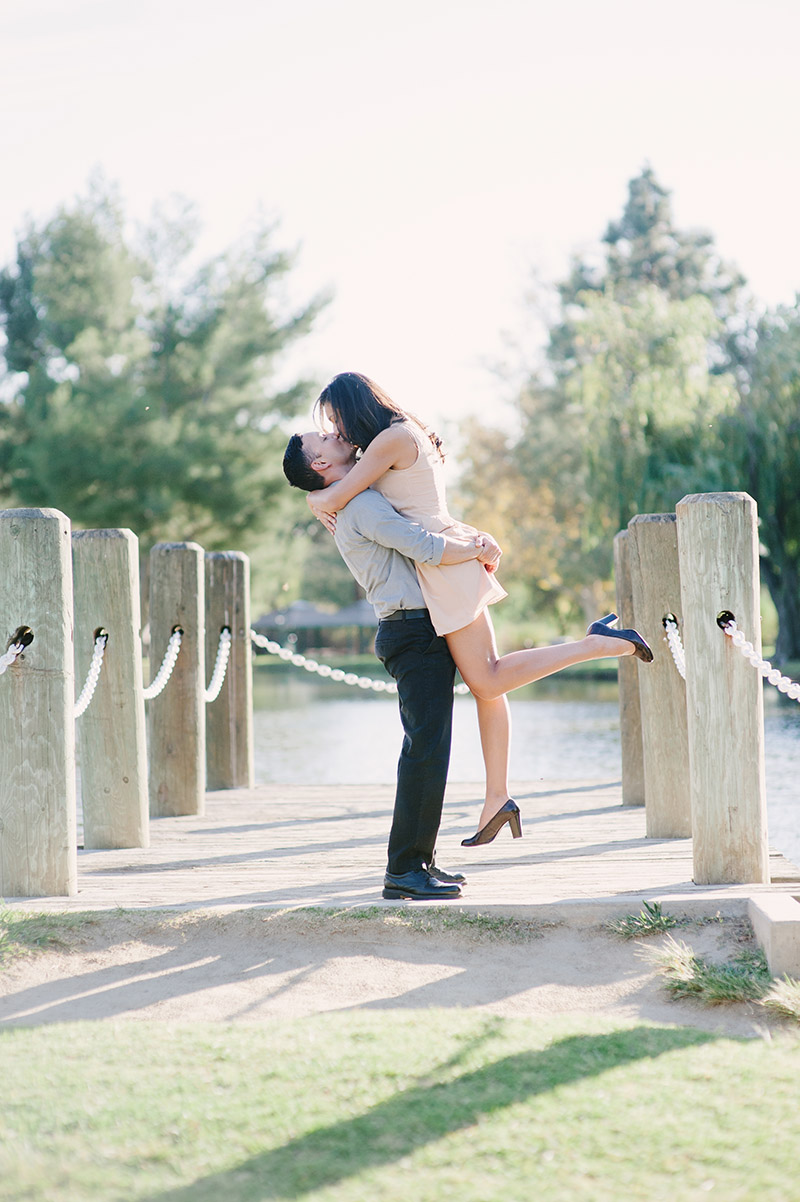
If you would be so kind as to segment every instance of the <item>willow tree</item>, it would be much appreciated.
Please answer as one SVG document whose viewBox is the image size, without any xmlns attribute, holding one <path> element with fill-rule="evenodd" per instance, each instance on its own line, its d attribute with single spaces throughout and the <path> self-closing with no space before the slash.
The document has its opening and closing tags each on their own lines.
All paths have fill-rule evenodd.
<svg viewBox="0 0 800 1202">
<path fill-rule="evenodd" d="M 783 306 L 761 318 L 748 389 L 743 389 L 740 405 L 721 430 L 726 454 L 723 477 L 725 488 L 744 488 L 758 503 L 762 575 L 778 614 L 778 635 L 774 658 L 779 662 L 800 661 L 800 430 L 800 297 L 794 306 Z"/>
<path fill-rule="evenodd" d="M 563 623 L 590 611 L 610 593 L 613 536 L 635 513 L 671 510 L 684 493 L 718 486 L 723 451 L 717 438 L 716 422 L 736 406 L 736 387 L 747 378 L 754 343 L 750 305 L 741 275 L 721 258 L 708 233 L 679 230 L 673 219 L 670 198 L 648 167 L 629 183 L 627 203 L 619 219 L 608 224 L 597 258 L 575 260 L 568 278 L 557 288 L 557 311 L 551 321 L 542 362 L 530 371 L 517 399 L 517 428 L 511 436 L 479 428 L 471 433 L 463 488 L 472 521 L 508 534 L 503 576 L 524 604 L 551 605 Z M 484 452 L 488 445 L 496 449 L 489 459 Z"/>
<path fill-rule="evenodd" d="M 612 296 L 590 294 L 577 325 L 576 365 L 564 380 L 568 436 L 579 445 L 587 516 L 586 545 L 607 544 L 634 514 L 673 510 L 677 500 L 689 490 L 713 486 L 719 477 L 719 448 L 716 430 L 720 419 L 734 411 L 737 399 L 734 377 L 711 371 L 707 346 L 721 328 L 708 300 L 701 296 L 672 301 L 662 290 L 650 285 L 622 303 Z"/>
<path fill-rule="evenodd" d="M 708 343 L 719 331 L 719 323 L 706 297 L 672 300 L 661 290 L 651 285 L 621 301 L 606 293 L 588 293 L 572 327 L 575 359 L 554 386 L 529 388 L 519 400 L 520 432 L 511 439 L 476 428 L 468 450 L 472 470 L 462 486 L 468 498 L 470 518 L 494 532 L 509 553 L 503 564 L 503 579 L 525 581 L 528 603 L 550 603 L 563 620 L 588 615 L 608 597 L 614 535 L 637 513 L 671 511 L 685 492 L 716 487 L 721 477 L 719 420 L 734 411 L 738 395 L 732 375 L 714 373 L 709 364 Z"/>
</svg>

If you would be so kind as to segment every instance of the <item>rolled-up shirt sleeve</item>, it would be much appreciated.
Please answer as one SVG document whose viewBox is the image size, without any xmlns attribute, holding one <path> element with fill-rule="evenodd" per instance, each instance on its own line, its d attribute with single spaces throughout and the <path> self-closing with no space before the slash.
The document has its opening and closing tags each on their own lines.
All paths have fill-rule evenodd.
<svg viewBox="0 0 800 1202">
<path fill-rule="evenodd" d="M 439 565 L 446 547 L 445 536 L 430 531 L 400 514 L 381 494 L 369 488 L 351 500 L 347 507 L 349 517 L 354 529 L 364 537 L 383 546 L 395 550 L 415 562 Z"/>
</svg>

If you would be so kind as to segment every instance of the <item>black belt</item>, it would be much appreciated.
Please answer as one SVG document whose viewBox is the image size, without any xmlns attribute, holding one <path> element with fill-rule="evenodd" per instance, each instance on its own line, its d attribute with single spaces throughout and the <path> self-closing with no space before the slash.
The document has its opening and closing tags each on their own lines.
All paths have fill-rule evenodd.
<svg viewBox="0 0 800 1202">
<path fill-rule="evenodd" d="M 399 621 L 403 620 L 429 618 L 429 611 L 425 608 L 417 609 L 400 609 L 382 617 L 380 621 Z"/>
</svg>

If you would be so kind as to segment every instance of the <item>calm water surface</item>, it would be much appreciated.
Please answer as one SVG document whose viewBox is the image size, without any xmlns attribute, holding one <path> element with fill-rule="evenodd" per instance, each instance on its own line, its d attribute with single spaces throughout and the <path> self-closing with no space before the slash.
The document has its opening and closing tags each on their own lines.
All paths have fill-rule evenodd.
<svg viewBox="0 0 800 1202">
<path fill-rule="evenodd" d="M 256 779 L 258 783 L 385 784 L 393 783 L 401 733 L 396 697 L 370 693 L 313 678 L 304 673 L 282 675 L 255 671 L 255 737 Z M 621 772 L 617 693 L 615 682 L 546 681 L 515 693 L 511 699 L 513 734 L 511 772 L 512 780 L 619 780 Z M 771 687 L 765 693 L 766 779 L 770 843 L 795 863 L 800 864 L 800 704 L 783 701 Z M 478 782 L 484 778 L 474 701 L 469 697 L 456 697 L 450 779 L 457 782 Z"/>
</svg>

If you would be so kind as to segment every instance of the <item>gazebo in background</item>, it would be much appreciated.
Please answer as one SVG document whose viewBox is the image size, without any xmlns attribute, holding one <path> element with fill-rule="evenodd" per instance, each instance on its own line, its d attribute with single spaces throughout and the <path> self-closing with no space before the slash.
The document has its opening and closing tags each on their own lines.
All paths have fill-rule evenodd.
<svg viewBox="0 0 800 1202">
<path fill-rule="evenodd" d="M 289 645 L 303 653 L 310 648 L 319 648 L 327 645 L 333 630 L 351 632 L 344 650 L 361 654 L 368 650 L 377 627 L 377 621 L 372 607 L 366 600 L 360 600 L 335 612 L 321 610 L 313 603 L 298 599 L 286 608 L 274 610 L 259 617 L 252 625 L 256 632 L 284 645 Z"/>
</svg>

